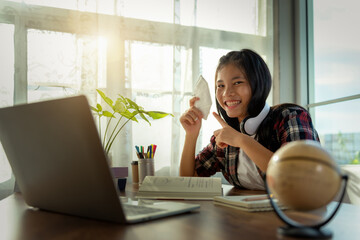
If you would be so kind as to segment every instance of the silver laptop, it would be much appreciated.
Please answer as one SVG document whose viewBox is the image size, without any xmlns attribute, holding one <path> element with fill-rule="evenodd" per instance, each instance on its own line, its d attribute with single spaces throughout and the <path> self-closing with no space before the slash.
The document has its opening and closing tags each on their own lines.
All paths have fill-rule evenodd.
<svg viewBox="0 0 360 240">
<path fill-rule="evenodd" d="M 85 96 L 75 96 L 66 98 L 16 106 L 0 109 L 0 139 L 13 171 L 19 188 L 27 204 L 40 209 L 72 215 L 121 223 L 133 223 L 187 212 L 199 208 L 199 204 L 191 204 L 169 201 L 140 201 L 133 203 L 129 201 L 121 201 L 105 156 L 89 105 Z"/>
</svg>

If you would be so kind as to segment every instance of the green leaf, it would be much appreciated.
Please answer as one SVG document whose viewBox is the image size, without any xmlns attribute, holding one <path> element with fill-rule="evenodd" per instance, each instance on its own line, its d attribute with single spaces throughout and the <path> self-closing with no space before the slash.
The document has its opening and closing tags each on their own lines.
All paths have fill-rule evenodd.
<svg viewBox="0 0 360 240">
<path fill-rule="evenodd" d="M 151 124 L 149 121 L 142 112 L 139 112 L 139 114 L 141 117 L 143 119 L 149 123 L 150 126 Z"/>
<path fill-rule="evenodd" d="M 93 111 L 98 113 L 99 112 L 97 108 L 90 106 L 90 109 Z"/>
<path fill-rule="evenodd" d="M 114 118 L 116 118 L 113 114 L 108 111 L 104 110 L 106 111 L 103 111 L 103 116 Z"/>
<path fill-rule="evenodd" d="M 159 111 L 145 111 L 144 113 L 148 115 L 153 119 L 160 119 L 165 117 L 169 115 L 173 117 L 175 116 L 173 114 Z"/>
<path fill-rule="evenodd" d="M 119 97 L 118 99 L 122 102 L 126 109 L 129 105 L 129 104 L 126 99 L 126 98 L 119 94 L 118 93 Z"/>
<path fill-rule="evenodd" d="M 123 96 L 119 94 L 118 94 L 120 98 L 121 98 L 124 103 L 126 102 L 126 98 Z"/>
<path fill-rule="evenodd" d="M 135 109 L 139 111 L 141 107 L 138 106 L 135 102 L 128 98 L 126 98 L 127 101 L 133 109 Z"/>
<path fill-rule="evenodd" d="M 120 112 L 121 115 L 128 119 L 130 119 L 133 121 L 139 122 L 138 121 L 135 116 L 138 114 L 138 111 L 135 111 L 131 113 L 131 112 L 127 110 L 123 112 Z"/>
<path fill-rule="evenodd" d="M 113 111 L 120 113 L 126 111 L 126 109 L 125 104 L 127 103 L 124 103 L 123 99 L 119 98 L 116 101 L 113 109 L 115 110 Z"/>
<path fill-rule="evenodd" d="M 98 102 L 97 105 L 96 105 L 98 110 L 101 111 L 102 111 L 102 107 Z"/>
<path fill-rule="evenodd" d="M 138 122 L 137 117 L 136 119 L 136 115 L 140 112 L 136 111 L 133 111 L 135 112 L 132 112 L 132 117 L 130 119 L 133 121 Z"/>
<path fill-rule="evenodd" d="M 96 89 L 96 90 L 105 102 L 112 108 L 113 108 L 113 100 L 112 100 L 108 97 L 100 90 Z"/>
</svg>

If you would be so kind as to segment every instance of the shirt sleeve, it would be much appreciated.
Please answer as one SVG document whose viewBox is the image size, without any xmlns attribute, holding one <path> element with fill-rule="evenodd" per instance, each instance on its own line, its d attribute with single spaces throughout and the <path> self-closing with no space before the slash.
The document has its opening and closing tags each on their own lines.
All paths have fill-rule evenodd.
<svg viewBox="0 0 360 240">
<path fill-rule="evenodd" d="M 282 111 L 280 119 L 277 122 L 274 127 L 278 133 L 278 138 L 281 144 L 281 146 L 286 143 L 293 141 L 300 140 L 311 140 L 320 141 L 317 133 L 313 126 L 311 118 L 309 113 L 305 109 L 299 108 L 287 108 Z"/>
<path fill-rule="evenodd" d="M 213 175 L 217 172 L 221 171 L 224 167 L 219 160 L 219 158 L 224 158 L 225 154 L 223 150 L 219 148 L 216 147 L 215 136 L 211 136 L 210 142 L 195 158 L 195 172 L 196 170 L 198 176 L 203 177 L 208 177 Z"/>
</svg>

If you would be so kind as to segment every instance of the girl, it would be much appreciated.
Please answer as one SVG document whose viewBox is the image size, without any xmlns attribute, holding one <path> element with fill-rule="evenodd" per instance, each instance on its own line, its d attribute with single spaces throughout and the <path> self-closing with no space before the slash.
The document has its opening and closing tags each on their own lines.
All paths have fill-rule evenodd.
<svg viewBox="0 0 360 240">
<path fill-rule="evenodd" d="M 317 133 L 313 126 L 309 113 L 303 108 L 294 104 L 285 104 L 269 107 L 266 102 L 271 86 L 271 77 L 268 67 L 261 57 L 253 51 L 248 49 L 244 49 L 240 51 L 233 51 L 220 58 L 216 71 L 215 78 L 216 103 L 218 114 L 214 112 L 214 116 L 220 123 L 222 128 L 215 131 L 208 145 L 195 157 L 196 142 L 200 131 L 202 114 L 194 105 L 198 98 L 194 97 L 190 101 L 190 108 L 181 116 L 180 121 L 186 132 L 185 142 L 180 165 L 180 176 L 211 176 L 220 170 L 229 182 L 236 187 L 259 190 L 265 190 L 263 177 L 270 159 L 275 151 L 288 142 L 303 139 L 319 140 Z"/>
</svg>

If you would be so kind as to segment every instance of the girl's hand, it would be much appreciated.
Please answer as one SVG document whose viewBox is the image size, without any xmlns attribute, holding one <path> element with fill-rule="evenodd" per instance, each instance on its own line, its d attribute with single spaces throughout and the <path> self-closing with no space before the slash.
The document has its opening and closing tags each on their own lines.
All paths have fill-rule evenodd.
<svg viewBox="0 0 360 240">
<path fill-rule="evenodd" d="M 195 102 L 200 99 L 198 97 L 193 97 L 189 102 L 190 104 L 190 108 L 186 111 L 184 112 L 180 118 L 180 122 L 182 125 L 187 134 L 189 134 L 198 135 L 201 127 L 201 118 L 203 118 L 202 112 L 197 108 L 194 106 Z"/>
<path fill-rule="evenodd" d="M 214 117 L 216 118 L 223 128 L 214 131 L 215 140 L 218 147 L 223 148 L 227 147 L 229 145 L 236 147 L 240 147 L 239 142 L 241 137 L 241 133 L 240 133 L 228 125 L 217 113 L 213 112 Z"/>
</svg>

